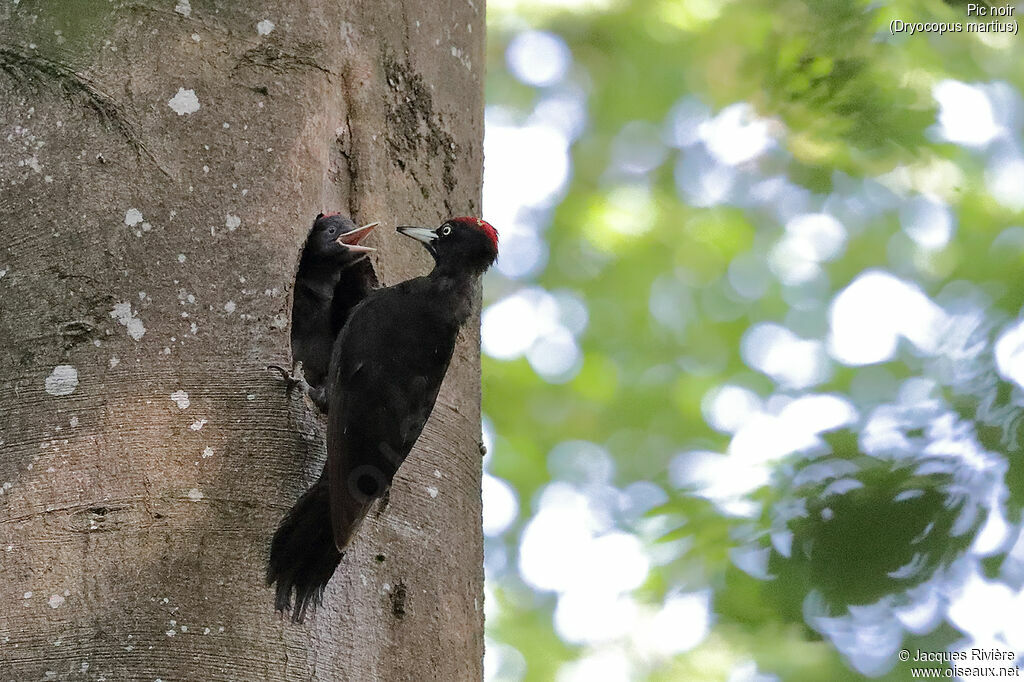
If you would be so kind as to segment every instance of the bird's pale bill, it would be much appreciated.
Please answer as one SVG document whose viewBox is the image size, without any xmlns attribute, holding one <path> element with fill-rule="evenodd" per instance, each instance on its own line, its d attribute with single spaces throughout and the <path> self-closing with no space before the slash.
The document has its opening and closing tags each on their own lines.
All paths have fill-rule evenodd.
<svg viewBox="0 0 1024 682">
<path fill-rule="evenodd" d="M 401 226 L 396 230 L 406 236 L 410 237 L 428 245 L 439 238 L 435 230 L 423 227 Z"/>
</svg>

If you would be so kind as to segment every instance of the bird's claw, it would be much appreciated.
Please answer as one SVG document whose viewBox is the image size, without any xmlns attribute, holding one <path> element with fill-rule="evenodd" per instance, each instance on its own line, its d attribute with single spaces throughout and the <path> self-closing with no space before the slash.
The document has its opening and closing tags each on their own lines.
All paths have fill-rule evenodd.
<svg viewBox="0 0 1024 682">
<path fill-rule="evenodd" d="M 376 512 L 376 516 L 379 517 L 384 513 L 388 506 L 390 499 L 390 486 L 388 486 L 380 497 L 379 500 Z"/>
<path fill-rule="evenodd" d="M 302 369 L 302 361 L 296 361 L 290 371 L 278 365 L 268 365 L 267 370 L 275 370 L 281 374 L 283 379 L 286 382 L 289 392 L 296 386 L 300 386 L 303 390 L 307 391 L 311 388 L 305 379 Z"/>
<path fill-rule="evenodd" d="M 302 361 L 296 361 L 291 371 L 277 365 L 268 365 L 267 369 L 279 372 L 287 385 L 287 391 L 290 393 L 295 387 L 299 387 L 302 392 L 309 397 L 314 404 L 321 412 L 326 414 L 328 406 L 328 402 L 326 392 L 323 387 L 314 387 L 309 384 L 305 378 L 302 369 Z"/>
</svg>

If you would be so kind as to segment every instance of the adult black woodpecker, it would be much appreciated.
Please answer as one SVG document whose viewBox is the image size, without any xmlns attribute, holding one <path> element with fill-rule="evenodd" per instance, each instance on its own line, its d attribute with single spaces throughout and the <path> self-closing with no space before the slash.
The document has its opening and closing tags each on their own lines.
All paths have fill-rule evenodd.
<svg viewBox="0 0 1024 682">
<path fill-rule="evenodd" d="M 498 257 L 498 232 L 482 219 L 454 217 L 435 229 L 420 227 L 397 227 L 398 232 L 421 242 L 436 262 L 430 274 L 372 291 L 355 307 L 334 346 L 328 382 L 329 400 L 327 439 L 327 461 L 319 480 L 302 496 L 280 523 L 272 542 L 267 574 L 267 585 L 276 584 L 275 608 L 282 612 L 290 608 L 293 621 L 301 622 L 310 608 L 316 606 L 354 534 L 373 502 L 389 491 L 392 480 L 418 438 L 432 410 L 453 353 L 458 332 L 472 314 L 476 281 Z"/>
<path fill-rule="evenodd" d="M 380 223 L 373 223 L 357 228 L 352 220 L 337 213 L 321 213 L 315 219 L 302 251 L 294 288 L 291 329 L 291 350 L 295 365 L 293 381 L 299 383 L 305 380 L 315 401 L 320 403 L 325 399 L 319 394 L 327 377 L 333 344 L 355 304 L 365 296 L 371 285 L 372 269 L 366 260 L 367 253 L 375 250 L 360 243 Z M 287 371 L 274 367 L 287 376 Z"/>
</svg>

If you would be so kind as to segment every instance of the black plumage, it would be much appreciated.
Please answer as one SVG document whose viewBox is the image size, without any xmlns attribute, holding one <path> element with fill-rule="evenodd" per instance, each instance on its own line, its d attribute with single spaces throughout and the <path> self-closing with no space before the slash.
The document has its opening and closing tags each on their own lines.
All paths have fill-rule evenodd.
<svg viewBox="0 0 1024 682">
<path fill-rule="evenodd" d="M 335 213 L 317 215 L 303 249 L 295 283 L 292 312 L 291 341 L 293 362 L 302 362 L 302 372 L 310 387 L 317 389 L 322 386 L 327 376 L 333 344 L 355 303 L 364 298 L 372 284 L 372 269 L 366 258 L 366 252 L 374 250 L 359 244 L 377 223 L 359 229 L 351 219 Z"/>
<path fill-rule="evenodd" d="M 295 595 L 292 618 L 301 622 L 310 606 L 317 604 L 328 581 L 372 503 L 387 492 L 396 473 L 417 440 L 431 412 L 454 350 L 458 332 L 472 314 L 477 279 L 497 258 L 497 233 L 489 224 L 474 218 L 455 218 L 435 229 L 401 226 L 398 231 L 422 242 L 436 261 L 431 274 L 371 292 L 355 307 L 334 346 L 328 382 L 329 398 L 327 441 L 328 459 L 321 477 L 284 519 L 274 537 L 268 569 L 268 584 L 276 583 L 276 609 L 286 611 Z"/>
</svg>

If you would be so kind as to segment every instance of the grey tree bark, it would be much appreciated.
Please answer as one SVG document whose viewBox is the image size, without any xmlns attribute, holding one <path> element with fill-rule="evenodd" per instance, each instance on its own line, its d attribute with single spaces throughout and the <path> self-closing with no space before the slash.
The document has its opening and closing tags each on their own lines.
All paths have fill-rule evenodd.
<svg viewBox="0 0 1024 682">
<path fill-rule="evenodd" d="M 483 641 L 482 538 L 480 526 L 479 349 L 476 325 L 464 333 L 431 420 L 398 477 L 385 513 L 365 523 L 327 591 L 324 607 L 302 626 L 276 616 L 263 574 L 270 537 L 280 517 L 319 471 L 324 455 L 322 426 L 310 408 L 264 367 L 288 362 L 290 293 L 298 252 L 315 213 L 340 209 L 359 221 L 382 220 L 375 268 L 382 285 L 428 271 L 428 257 L 387 227 L 479 212 L 482 154 L 483 1 L 321 0 L 159 0 L 81 3 L 24 0 L 0 4 L 0 608 L 0 680 L 469 680 L 481 678 Z"/>
</svg>

